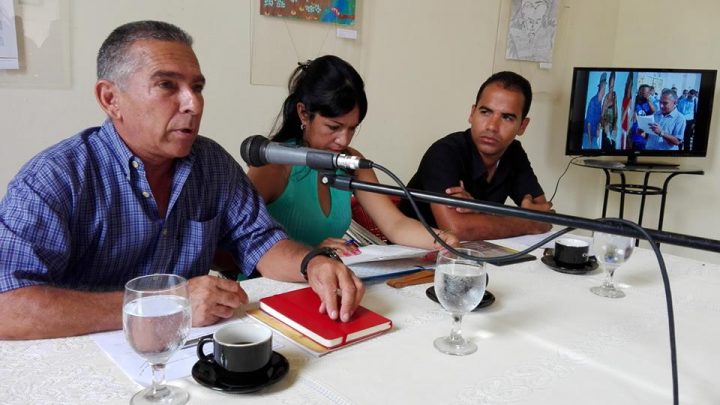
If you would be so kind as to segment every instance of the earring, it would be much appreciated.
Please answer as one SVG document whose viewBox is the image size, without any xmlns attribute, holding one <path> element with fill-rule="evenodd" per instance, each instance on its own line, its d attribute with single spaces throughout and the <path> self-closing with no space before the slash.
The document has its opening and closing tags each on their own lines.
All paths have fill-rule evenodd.
<svg viewBox="0 0 720 405">
<path fill-rule="evenodd" d="M 301 123 L 300 128 L 303 132 L 305 128 L 306 127 L 304 123 Z"/>
</svg>

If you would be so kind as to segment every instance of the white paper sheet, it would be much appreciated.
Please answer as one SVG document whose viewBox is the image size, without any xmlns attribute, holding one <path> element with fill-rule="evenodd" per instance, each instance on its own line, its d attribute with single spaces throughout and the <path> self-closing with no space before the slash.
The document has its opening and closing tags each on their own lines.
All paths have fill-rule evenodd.
<svg viewBox="0 0 720 405">
<path fill-rule="evenodd" d="M 152 385 L 152 371 L 148 363 L 134 351 L 125 338 L 123 330 L 100 333 L 90 335 L 96 344 L 133 380 L 146 387 Z M 195 345 L 185 349 L 179 350 L 172 356 L 166 366 L 166 381 L 190 376 L 193 365 L 198 361 Z M 224 324 L 231 322 L 255 322 L 247 318 L 233 319 L 217 324 L 205 327 L 192 328 L 188 338 L 189 339 L 212 333 Z M 273 343 L 273 349 L 285 346 L 274 338 Z M 206 352 L 210 352 L 207 345 Z"/>
<path fill-rule="evenodd" d="M 654 116 L 650 115 L 648 116 L 637 116 L 637 118 L 638 128 L 643 130 L 644 131 L 648 134 L 655 134 L 653 130 L 650 128 L 650 124 L 655 122 L 654 120 Z"/>
</svg>

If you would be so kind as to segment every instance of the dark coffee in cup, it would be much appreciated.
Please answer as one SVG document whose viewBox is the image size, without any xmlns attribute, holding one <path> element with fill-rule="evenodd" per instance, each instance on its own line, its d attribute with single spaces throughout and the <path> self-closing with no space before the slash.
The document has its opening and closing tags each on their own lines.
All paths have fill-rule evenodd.
<svg viewBox="0 0 720 405">
<path fill-rule="evenodd" d="M 555 247 L 553 256 L 555 261 L 559 266 L 571 268 L 579 268 L 585 266 L 589 259 L 589 243 L 583 240 L 571 238 L 560 238 L 555 241 Z"/>
<path fill-rule="evenodd" d="M 198 342 L 197 349 L 198 359 L 206 361 L 213 361 L 222 368 L 230 372 L 241 373 L 252 372 L 261 369 L 269 363 L 272 355 L 272 331 L 265 326 L 241 322 L 235 322 L 221 327 L 211 336 L 204 337 Z M 207 342 L 213 342 L 213 354 L 205 354 L 203 347 Z"/>
</svg>

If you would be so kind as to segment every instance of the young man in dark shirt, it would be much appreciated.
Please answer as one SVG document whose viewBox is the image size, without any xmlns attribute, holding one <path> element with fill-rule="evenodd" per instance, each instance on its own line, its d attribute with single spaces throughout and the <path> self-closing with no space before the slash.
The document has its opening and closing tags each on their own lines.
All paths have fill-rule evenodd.
<svg viewBox="0 0 720 405">
<path fill-rule="evenodd" d="M 521 145 L 515 138 L 523 134 L 529 122 L 528 114 L 532 97 L 531 85 L 524 77 L 512 72 L 499 72 L 487 79 L 480 88 L 469 117 L 470 128 L 465 131 L 451 134 L 434 143 L 425 154 L 416 173 L 407 186 L 413 188 L 443 193 L 456 197 L 503 203 L 509 196 L 519 207 L 542 211 L 551 211 L 552 204 L 547 201 Z M 549 231 L 552 225 L 528 220 L 480 213 L 466 209 L 449 207 L 444 205 L 419 203 L 420 210 L 431 225 L 454 232 L 461 240 L 479 240 L 503 238 L 526 234 L 536 234 Z M 410 216 L 416 216 L 408 202 L 404 199 L 400 206 L 403 212 Z"/>
</svg>

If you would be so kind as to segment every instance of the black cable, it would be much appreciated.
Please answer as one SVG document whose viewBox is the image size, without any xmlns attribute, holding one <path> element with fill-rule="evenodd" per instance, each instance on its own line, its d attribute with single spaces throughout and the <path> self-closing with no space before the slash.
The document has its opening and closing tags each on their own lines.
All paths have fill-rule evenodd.
<svg viewBox="0 0 720 405">
<path fill-rule="evenodd" d="M 579 156 L 575 156 L 568 162 L 566 167 L 562 174 L 559 177 L 556 183 L 555 188 L 551 197 L 548 202 L 552 202 L 558 190 L 559 184 L 561 180 L 567 172 L 572 162 L 581 157 Z"/>
<path fill-rule="evenodd" d="M 598 221 L 616 223 L 631 227 L 635 229 L 642 234 L 644 238 L 648 241 L 656 256 L 662 277 L 666 301 L 670 344 L 671 362 L 671 369 L 673 388 L 673 405 L 679 405 L 679 386 L 677 364 L 677 353 L 675 331 L 674 313 L 672 302 L 672 296 L 666 266 L 658 245 L 647 231 L 639 225 L 627 220 L 616 218 L 599 218 Z"/>
<path fill-rule="evenodd" d="M 433 237 L 436 242 L 443 247 L 448 250 L 461 257 L 473 260 L 477 260 L 478 258 L 457 251 L 450 246 L 435 233 L 429 225 L 422 214 L 421 214 L 414 198 L 403 183 L 393 172 L 381 165 L 376 163 L 372 163 L 372 167 L 381 171 L 390 177 L 394 181 L 397 183 L 404 193 L 417 215 L 418 219 L 424 227 Z"/>
</svg>

